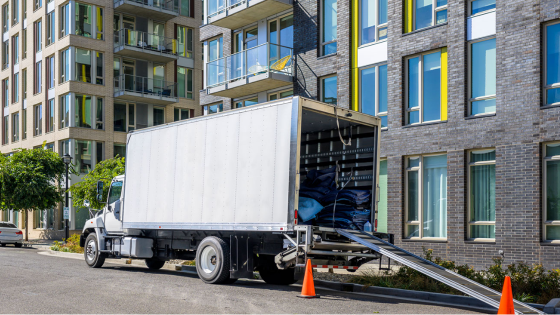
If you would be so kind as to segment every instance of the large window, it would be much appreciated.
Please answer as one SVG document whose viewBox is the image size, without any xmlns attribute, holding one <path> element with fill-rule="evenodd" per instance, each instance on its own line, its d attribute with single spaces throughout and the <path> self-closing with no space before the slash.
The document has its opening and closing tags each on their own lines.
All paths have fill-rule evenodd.
<svg viewBox="0 0 560 315">
<path fill-rule="evenodd" d="M 177 32 L 178 52 L 179 56 L 190 58 L 192 58 L 193 44 L 193 29 L 183 26 L 177 25 Z"/>
<path fill-rule="evenodd" d="M 19 141 L 19 113 L 16 113 L 12 114 L 12 141 L 15 142 Z"/>
<path fill-rule="evenodd" d="M 69 48 L 65 50 L 63 50 L 60 54 L 60 65 L 61 69 L 60 74 L 60 82 L 65 82 L 69 80 L 70 78 L 70 48 Z"/>
<path fill-rule="evenodd" d="M 88 95 L 75 94 L 74 99 L 74 115 L 75 119 L 74 126 L 77 127 L 99 129 L 103 129 L 103 99 L 101 98 Z"/>
<path fill-rule="evenodd" d="M 15 73 L 13 76 L 12 85 L 12 91 L 13 91 L 12 95 L 13 95 L 12 99 L 12 103 L 16 103 L 19 102 L 19 73 Z"/>
<path fill-rule="evenodd" d="M 387 65 L 380 65 L 367 68 L 360 70 L 360 111 L 370 115 L 378 115 L 381 119 L 382 127 L 388 127 L 387 107 L 388 101 L 387 97 L 388 93 L 387 78 Z"/>
<path fill-rule="evenodd" d="M 153 125 L 155 126 L 160 125 L 165 123 L 165 111 L 164 107 L 157 106 L 153 106 Z"/>
<path fill-rule="evenodd" d="M 23 100 L 27 99 L 27 68 L 26 68 L 22 70 L 22 98 Z"/>
<path fill-rule="evenodd" d="M 360 3 L 360 45 L 363 45 L 377 41 L 387 39 L 388 5 L 388 0 L 361 0 Z"/>
<path fill-rule="evenodd" d="M 54 116 L 55 112 L 54 103 L 54 99 L 51 99 L 47 101 L 46 112 L 46 133 L 54 131 L 55 127 L 55 120 Z"/>
<path fill-rule="evenodd" d="M 3 33 L 7 32 L 9 29 L 9 5 L 7 4 L 3 6 L 2 7 L 2 21 Z"/>
<path fill-rule="evenodd" d="M 22 32 L 22 60 L 27 58 L 27 29 L 23 29 Z"/>
<path fill-rule="evenodd" d="M 60 7 L 60 38 L 70 34 L 70 5 L 71 4 L 67 3 Z"/>
<path fill-rule="evenodd" d="M 7 40 L 2 43 L 2 69 L 7 69 L 9 65 L 9 40 Z"/>
<path fill-rule="evenodd" d="M 27 137 L 27 109 L 22 109 L 22 139 L 24 139 L 24 141 Z"/>
<path fill-rule="evenodd" d="M 248 106 L 250 106 L 258 104 L 258 98 L 256 97 L 252 98 L 243 100 L 235 101 L 234 104 L 235 108 L 240 108 Z"/>
<path fill-rule="evenodd" d="M 447 48 L 443 49 L 426 53 L 408 58 L 406 60 L 406 119 L 406 124 L 413 124 L 443 120 L 447 120 Z"/>
<path fill-rule="evenodd" d="M 190 109 L 180 108 L 174 108 L 174 121 L 178 121 L 190 118 Z"/>
<path fill-rule="evenodd" d="M 40 104 L 38 105 L 36 105 L 33 107 L 34 111 L 34 136 L 37 136 L 42 134 L 42 105 Z"/>
<path fill-rule="evenodd" d="M 103 85 L 104 83 L 103 72 L 104 74 L 103 63 L 103 53 L 79 48 L 75 48 L 76 53 L 75 70 L 76 76 L 76 80 L 83 82 L 90 83 L 94 82 L 96 84 Z M 67 53 L 63 52 L 63 58 L 61 64 L 63 68 L 62 75 L 66 76 L 68 71 L 65 67 L 68 65 L 68 61 L 65 58 Z"/>
<path fill-rule="evenodd" d="M 337 0 L 321 0 L 321 16 L 320 20 L 321 22 L 321 43 L 320 48 L 321 50 L 320 55 L 326 55 L 333 54 L 337 52 Z"/>
<path fill-rule="evenodd" d="M 17 64 L 19 64 L 19 35 L 17 34 L 12 37 L 12 56 L 14 65 Z"/>
<path fill-rule="evenodd" d="M 2 144 L 5 145 L 9 143 L 9 116 L 4 116 L 2 126 L 3 124 L 2 137 Z"/>
<path fill-rule="evenodd" d="M 203 106 L 203 114 L 206 115 L 214 114 L 223 111 L 223 104 L 221 103 L 219 104 L 209 105 Z"/>
<path fill-rule="evenodd" d="M 47 89 L 51 89 L 55 87 L 55 70 L 54 55 L 47 57 L 46 71 L 47 73 Z"/>
<path fill-rule="evenodd" d="M 405 225 L 405 238 L 437 238 L 442 239 L 447 237 L 447 155 L 435 155 L 408 157 L 406 160 L 406 170 Z"/>
<path fill-rule="evenodd" d="M 191 8 L 191 1 L 195 1 L 193 0 L 178 0 L 180 1 L 179 12 L 180 15 L 188 17 L 192 17 L 191 14 L 190 10 Z"/>
<path fill-rule="evenodd" d="M 210 86 L 216 85 L 224 81 L 225 71 L 224 59 L 220 59 L 223 57 L 223 36 L 209 41 L 208 44 L 208 56 L 207 73 L 206 71 L 207 79 L 207 85 Z"/>
<path fill-rule="evenodd" d="M 544 71 L 545 75 L 544 100 L 545 100 L 544 105 L 556 105 L 560 104 L 560 22 L 557 21 L 553 23 L 545 26 L 545 50 L 545 64 Z"/>
<path fill-rule="evenodd" d="M 35 47 L 35 52 L 38 52 L 42 50 L 42 21 L 40 20 L 34 23 L 34 35 L 35 39 L 34 43 Z"/>
<path fill-rule="evenodd" d="M 91 52 L 92 51 L 78 48 L 76 50 L 76 61 L 75 65 L 76 75 L 76 79 L 79 81 L 90 83 L 92 82 L 91 77 L 91 71 L 92 63 Z"/>
<path fill-rule="evenodd" d="M 66 94 L 60 97 L 60 122 L 59 127 L 60 129 L 65 128 L 70 126 L 70 111 L 71 99 L 70 101 L 71 94 Z"/>
<path fill-rule="evenodd" d="M 34 2 L 34 11 L 35 11 L 42 7 L 42 0 L 33 0 Z"/>
<path fill-rule="evenodd" d="M 193 98 L 193 70 L 188 68 L 181 67 L 177 67 L 177 87 L 178 97 L 183 97 L 191 99 Z"/>
<path fill-rule="evenodd" d="M 544 186 L 543 190 L 544 208 L 544 212 L 543 216 L 544 222 L 544 229 L 543 233 L 544 241 L 551 241 L 560 242 L 560 143 L 544 144 L 545 157 L 544 162 Z"/>
<path fill-rule="evenodd" d="M 55 42 L 55 11 L 52 11 L 46 15 L 46 44 L 47 46 Z"/>
<path fill-rule="evenodd" d="M 13 0 L 12 3 L 12 25 L 17 24 L 19 21 L 19 0 Z"/>
<path fill-rule="evenodd" d="M 496 0 L 470 0 L 470 11 L 471 15 L 473 15 L 486 11 L 490 10 L 495 9 L 496 5 Z"/>
<path fill-rule="evenodd" d="M 320 78 L 320 101 L 331 104 L 337 104 L 337 76 L 330 76 L 328 77 Z"/>
<path fill-rule="evenodd" d="M 496 158 L 495 150 L 478 150 L 469 152 L 468 168 L 469 195 L 468 204 L 468 238 L 473 239 L 495 239 L 495 233 L 495 156 Z"/>
<path fill-rule="evenodd" d="M 81 36 L 88 37 L 92 37 L 92 5 L 79 3 L 76 3 L 75 14 L 75 34 Z"/>
<path fill-rule="evenodd" d="M 9 105 L 9 81 L 10 80 L 6 79 L 1 82 L 3 83 L 2 85 L 4 94 L 3 97 L 3 103 L 4 107 L 10 106 Z"/>
<path fill-rule="evenodd" d="M 289 90 L 283 91 L 271 93 L 268 96 L 268 100 L 270 101 L 279 99 L 293 96 L 293 90 L 291 89 Z"/>
<path fill-rule="evenodd" d="M 440 24 L 447 22 L 447 0 L 404 0 L 404 7 L 405 15 L 404 22 L 404 32 L 406 33 L 417 30 Z"/>
<path fill-rule="evenodd" d="M 114 152 L 113 156 L 116 157 L 118 157 L 117 156 L 126 158 L 126 145 L 124 144 L 116 144 L 115 142 L 114 147 Z"/>
<path fill-rule="evenodd" d="M 34 94 L 37 94 L 42 92 L 42 61 L 37 61 L 39 62 L 36 62 L 34 70 L 35 75 L 34 82 Z"/>
<path fill-rule="evenodd" d="M 496 39 L 490 39 L 470 44 L 470 93 L 469 97 L 470 115 L 479 115 L 492 113 L 496 113 Z"/>
</svg>

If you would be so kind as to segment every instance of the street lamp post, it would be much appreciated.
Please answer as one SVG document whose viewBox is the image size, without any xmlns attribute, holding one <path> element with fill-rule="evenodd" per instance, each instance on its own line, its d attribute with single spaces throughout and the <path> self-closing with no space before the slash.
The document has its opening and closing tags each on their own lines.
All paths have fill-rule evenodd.
<svg viewBox="0 0 560 315">
<path fill-rule="evenodd" d="M 62 158 L 66 166 L 66 177 L 65 182 L 66 180 L 65 187 L 65 207 L 69 209 L 69 202 L 68 187 L 68 183 L 69 165 L 71 162 L 72 158 L 69 154 L 65 154 Z M 66 241 L 69 237 L 69 220 L 65 218 L 65 235 Z"/>
</svg>

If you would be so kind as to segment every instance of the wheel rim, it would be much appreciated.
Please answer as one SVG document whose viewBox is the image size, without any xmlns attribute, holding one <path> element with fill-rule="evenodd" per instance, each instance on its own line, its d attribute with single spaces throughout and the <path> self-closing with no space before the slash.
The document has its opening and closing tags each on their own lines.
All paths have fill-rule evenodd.
<svg viewBox="0 0 560 315">
<path fill-rule="evenodd" d="M 86 250 L 86 255 L 89 261 L 93 261 L 95 259 L 97 248 L 96 250 L 96 245 L 94 240 L 90 240 L 87 245 Z"/>
<path fill-rule="evenodd" d="M 200 257 L 200 266 L 203 271 L 208 274 L 212 273 L 216 268 L 217 259 L 217 255 L 215 249 L 211 246 L 206 246 L 203 250 Z"/>
</svg>

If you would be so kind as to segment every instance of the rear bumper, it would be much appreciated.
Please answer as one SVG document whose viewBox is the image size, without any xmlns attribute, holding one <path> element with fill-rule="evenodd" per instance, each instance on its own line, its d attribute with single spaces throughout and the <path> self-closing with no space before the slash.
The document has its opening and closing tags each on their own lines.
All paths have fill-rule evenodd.
<svg viewBox="0 0 560 315">
<path fill-rule="evenodd" d="M 23 237 L 19 237 L 20 236 L 16 237 L 0 237 L 0 244 L 10 244 L 19 243 L 23 243 Z"/>
</svg>

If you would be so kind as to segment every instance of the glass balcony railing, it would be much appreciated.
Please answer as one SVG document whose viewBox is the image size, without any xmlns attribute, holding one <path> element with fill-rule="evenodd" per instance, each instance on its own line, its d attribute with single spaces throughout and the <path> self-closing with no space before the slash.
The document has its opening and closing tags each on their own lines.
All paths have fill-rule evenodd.
<svg viewBox="0 0 560 315">
<path fill-rule="evenodd" d="M 207 86 L 210 87 L 216 86 L 241 79 L 251 76 L 255 76 L 266 72 L 279 73 L 287 75 L 293 75 L 293 49 L 291 48 L 274 44 L 266 43 L 211 62 L 207 63 Z"/>
<path fill-rule="evenodd" d="M 241 4 L 246 2 L 248 0 L 210 0 L 208 4 L 208 18 L 210 18 L 220 14 L 227 10 L 225 9 L 230 9 L 240 5 Z"/>
<path fill-rule="evenodd" d="M 181 49 L 185 50 L 185 45 L 174 39 L 155 34 L 127 29 L 122 29 L 115 33 L 114 34 L 115 46 L 126 46 L 138 48 L 145 50 L 167 54 L 172 55 L 178 55 Z"/>
<path fill-rule="evenodd" d="M 177 98 L 177 83 L 165 81 L 163 80 L 124 74 L 114 77 L 114 92 L 124 92 L 137 93 L 148 97 L 171 98 Z"/>
<path fill-rule="evenodd" d="M 137 3 L 146 6 L 152 7 L 156 9 L 166 10 L 171 11 L 177 13 L 179 12 L 179 9 L 177 1 L 173 0 L 128 0 L 126 1 Z M 120 3 L 123 0 L 114 0 L 114 6 L 117 7 Z"/>
</svg>

